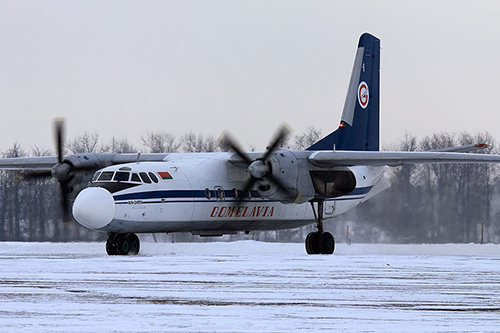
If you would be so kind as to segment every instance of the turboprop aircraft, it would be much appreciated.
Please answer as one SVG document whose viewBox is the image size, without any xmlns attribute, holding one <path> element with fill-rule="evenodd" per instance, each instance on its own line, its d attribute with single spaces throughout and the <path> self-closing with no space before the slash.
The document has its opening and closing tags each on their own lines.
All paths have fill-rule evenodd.
<svg viewBox="0 0 500 333">
<path fill-rule="evenodd" d="M 245 153 L 228 134 L 221 139 L 231 148 L 232 152 L 202 153 L 128 154 L 105 154 L 89 153 L 63 156 L 63 121 L 56 121 L 57 157 L 49 157 L 0 159 L 0 169 L 35 171 L 33 177 L 50 176 L 59 181 L 64 211 L 68 211 L 69 201 L 73 201 L 72 213 L 76 221 L 87 228 L 108 234 L 106 249 L 109 255 L 138 254 L 140 244 L 136 233 L 187 232 L 202 236 L 216 236 L 241 232 L 288 229 L 315 223 L 318 230 L 307 235 L 305 246 L 307 254 L 333 254 L 335 246 L 333 235 L 323 230 L 323 221 L 344 213 L 387 188 L 390 184 L 384 174 L 387 166 L 422 163 L 500 163 L 500 155 L 472 154 L 462 152 L 482 147 L 478 145 L 455 147 L 429 152 L 379 152 L 379 92 L 380 40 L 365 32 L 359 40 L 340 124 L 338 129 L 303 151 L 279 148 L 288 132 L 286 127 L 280 130 L 266 151 L 261 153 Z"/>
</svg>

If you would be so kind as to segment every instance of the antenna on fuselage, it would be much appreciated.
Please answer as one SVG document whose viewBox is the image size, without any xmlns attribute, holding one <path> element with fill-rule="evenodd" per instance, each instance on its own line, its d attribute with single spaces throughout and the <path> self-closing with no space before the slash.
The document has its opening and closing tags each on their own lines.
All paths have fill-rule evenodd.
<svg viewBox="0 0 500 333">
<path fill-rule="evenodd" d="M 139 151 L 137 155 L 136 163 L 139 163 L 141 154 Z"/>
</svg>

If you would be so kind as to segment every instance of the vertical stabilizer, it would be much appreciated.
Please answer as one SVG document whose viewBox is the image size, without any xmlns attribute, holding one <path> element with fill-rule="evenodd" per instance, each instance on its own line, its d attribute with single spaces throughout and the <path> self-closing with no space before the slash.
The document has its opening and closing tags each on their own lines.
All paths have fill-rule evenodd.
<svg viewBox="0 0 500 333">
<path fill-rule="evenodd" d="M 306 150 L 344 150 L 375 151 L 379 151 L 379 86 L 380 78 L 379 74 L 380 66 L 380 40 L 371 34 L 365 33 L 360 37 L 353 68 L 348 88 L 340 125 L 338 129 L 311 146 Z"/>
</svg>

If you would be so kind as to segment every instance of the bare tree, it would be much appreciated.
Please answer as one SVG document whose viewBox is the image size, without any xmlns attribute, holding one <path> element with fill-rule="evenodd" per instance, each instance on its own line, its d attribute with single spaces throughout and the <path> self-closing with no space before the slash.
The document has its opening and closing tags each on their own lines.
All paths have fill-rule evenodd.
<svg viewBox="0 0 500 333">
<path fill-rule="evenodd" d="M 497 165 L 481 164 L 464 164 L 455 166 L 453 170 L 455 189 L 456 195 L 455 210 L 459 224 L 452 230 L 455 230 L 455 237 L 464 242 L 468 242 L 477 241 L 477 227 L 483 223 L 490 227 L 491 223 L 491 203 L 494 189 L 492 185 L 493 181 L 491 175 L 498 171 Z M 488 132 L 473 135 L 468 133 L 460 133 L 457 144 L 464 145 L 487 142 L 491 146 L 475 153 L 492 153 L 494 145 L 494 140 Z"/>
<path fill-rule="evenodd" d="M 51 150 L 38 147 L 37 145 L 34 145 L 31 150 L 31 155 L 34 156 L 40 157 L 43 156 L 49 156 L 54 154 Z"/>
<path fill-rule="evenodd" d="M 294 137 L 294 141 L 295 143 L 294 148 L 300 150 L 306 149 L 321 139 L 321 130 L 317 129 L 316 128 L 312 126 L 308 126 L 304 132 Z"/>
<path fill-rule="evenodd" d="M 180 146 L 180 145 L 176 140 L 175 136 L 167 132 L 147 132 L 146 135 L 141 137 L 142 143 L 144 146 L 148 147 L 151 153 L 168 153 L 177 152 Z"/>
<path fill-rule="evenodd" d="M 114 136 L 109 143 L 103 146 L 101 150 L 104 152 L 115 153 L 134 153 L 139 151 L 131 144 L 131 142 L 130 144 L 126 138 L 118 139 L 117 140 Z"/>
<path fill-rule="evenodd" d="M 197 135 L 191 132 L 184 136 L 182 141 L 183 151 L 188 152 L 210 152 L 221 151 L 221 147 L 217 141 L 213 136 L 208 136 L 204 137 L 203 135 Z"/>
<path fill-rule="evenodd" d="M 99 136 L 97 133 L 92 133 L 84 132 L 82 135 L 78 136 L 72 140 L 68 143 L 67 147 L 73 154 L 86 153 L 94 152 L 98 152 Z"/>
<path fill-rule="evenodd" d="M 413 205 L 418 196 L 418 192 L 416 184 L 416 179 L 418 175 L 418 166 L 414 165 L 404 165 L 390 170 L 393 186 L 384 194 L 394 196 L 387 203 L 384 213 L 394 218 L 392 219 L 381 219 L 383 227 L 387 230 L 392 231 L 393 235 L 400 241 L 411 241 L 423 233 L 418 223 L 413 223 L 412 218 L 415 214 Z M 400 151 L 416 151 L 418 148 L 418 141 L 416 137 L 410 133 L 406 132 L 403 137 L 398 143 L 394 145 L 393 150 Z"/>
<path fill-rule="evenodd" d="M 13 171 L 11 172 L 6 172 L 6 181 L 4 184 L 2 193 L 4 198 L 9 198 L 9 200 L 3 200 L 6 204 L 2 213 L 3 217 L 3 222 L 8 225 L 8 227 L 12 240 L 20 240 L 21 221 L 22 207 L 21 199 L 21 194 L 18 187 L 20 180 L 20 171 Z M 27 157 L 26 153 L 18 143 L 14 143 L 4 154 L 5 158 Z"/>
<path fill-rule="evenodd" d="M 428 200 L 433 209 L 431 218 L 433 223 L 429 230 L 431 234 L 431 242 L 437 242 L 442 240 L 445 235 L 442 231 L 450 229 L 446 225 L 448 221 L 456 220 L 455 211 L 453 210 L 455 191 L 453 191 L 453 184 L 452 171 L 456 166 L 449 164 L 431 164 L 425 166 L 428 175 L 427 184 L 429 192 L 429 198 L 432 198 L 431 193 L 436 193 L 437 197 L 433 200 Z M 437 133 L 423 138 L 420 143 L 421 150 L 425 151 L 434 150 L 457 146 L 454 134 L 446 133 Z"/>
<path fill-rule="evenodd" d="M 2 155 L 6 158 L 10 158 L 23 157 L 27 156 L 27 153 L 24 151 L 19 143 L 15 143 Z"/>
</svg>

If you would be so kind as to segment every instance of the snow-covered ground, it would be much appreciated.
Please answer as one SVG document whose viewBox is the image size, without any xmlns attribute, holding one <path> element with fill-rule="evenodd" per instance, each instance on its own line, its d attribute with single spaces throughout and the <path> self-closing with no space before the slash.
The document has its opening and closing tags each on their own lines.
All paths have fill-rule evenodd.
<svg viewBox="0 0 500 333">
<path fill-rule="evenodd" d="M 250 241 L 227 243 L 143 243 L 139 256 L 119 257 L 105 255 L 104 244 L 88 243 L 53 244 L 49 243 L 0 243 L 0 332 L 49 332 L 141 332 L 145 331 L 164 332 L 289 332 L 296 331 L 319 332 L 413 332 L 500 331 L 500 245 L 339 245 L 334 256 L 307 256 L 303 244 L 274 244 Z"/>
</svg>

